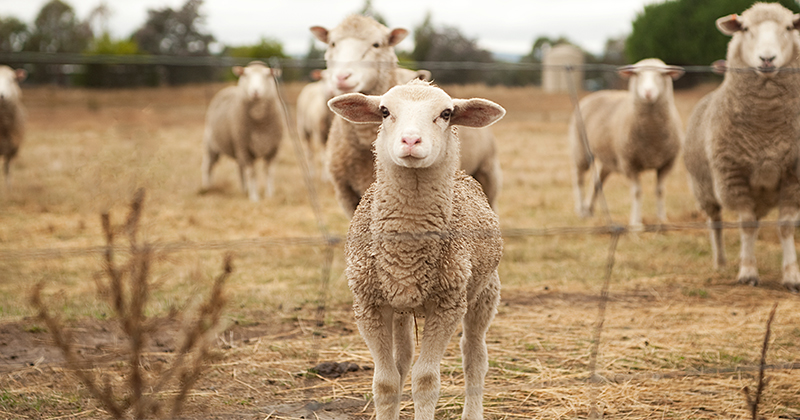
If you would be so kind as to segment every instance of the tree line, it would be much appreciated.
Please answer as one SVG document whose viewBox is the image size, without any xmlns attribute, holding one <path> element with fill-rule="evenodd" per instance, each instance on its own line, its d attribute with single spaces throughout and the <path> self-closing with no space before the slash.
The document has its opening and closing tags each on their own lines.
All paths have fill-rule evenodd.
<svg viewBox="0 0 800 420">
<path fill-rule="evenodd" d="M 83 20 L 77 16 L 73 7 L 64 0 L 49 0 L 30 25 L 14 17 L 0 17 L 0 53 L 34 52 L 43 53 L 71 53 L 112 56 L 147 55 L 182 57 L 205 57 L 216 56 L 259 59 L 289 59 L 280 40 L 264 37 L 252 45 L 223 46 L 212 53 L 211 48 L 217 39 L 204 28 L 203 0 L 188 0 L 179 8 L 166 7 L 148 10 L 146 21 L 127 38 L 113 39 L 108 29 L 110 11 L 103 2 Z M 655 57 L 675 65 L 707 65 L 724 56 L 728 39 L 716 30 L 714 23 L 718 17 L 747 10 L 754 0 L 670 0 L 645 6 L 632 22 L 630 35 L 607 40 L 604 52 L 596 56 L 584 51 L 585 63 L 617 65 L 635 62 L 645 57 Z M 75 74 L 64 75 L 63 67 L 44 64 L 28 65 L 33 83 L 58 82 L 89 86 L 110 86 L 176 84 L 218 80 L 228 75 L 227 71 L 213 66 L 90 64 Z M 480 47 L 477 40 L 466 37 L 458 27 L 434 24 L 429 12 L 413 30 L 414 50 L 397 52 L 403 66 L 414 67 L 419 63 L 439 62 L 492 64 L 498 62 L 491 52 Z M 575 44 L 565 37 L 540 36 L 535 40 L 529 53 L 519 58 L 517 63 L 534 65 L 490 70 L 476 66 L 452 66 L 432 70 L 438 83 L 482 83 L 512 85 L 537 84 L 541 79 L 541 72 L 535 64 L 541 63 L 544 45 Z M 304 79 L 312 67 L 320 67 L 323 52 L 311 39 L 308 52 L 303 59 L 307 65 L 284 73 L 288 79 Z M 614 83 L 615 76 L 607 72 L 587 71 L 587 83 L 590 88 L 607 87 Z M 363 8 L 356 12 L 368 15 L 385 24 L 387 20 L 376 11 L 369 0 L 365 0 Z M 775 0 L 797 13 L 800 9 L 796 0 Z M 696 73 L 683 83 L 692 83 L 711 76 Z"/>
</svg>

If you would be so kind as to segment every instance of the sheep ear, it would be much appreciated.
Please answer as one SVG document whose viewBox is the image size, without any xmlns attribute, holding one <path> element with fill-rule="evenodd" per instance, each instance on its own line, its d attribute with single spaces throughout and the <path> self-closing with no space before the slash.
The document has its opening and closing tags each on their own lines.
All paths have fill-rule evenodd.
<svg viewBox="0 0 800 420">
<path fill-rule="evenodd" d="M 731 14 L 717 19 L 716 22 L 717 27 L 720 32 L 726 35 L 731 36 L 738 31 L 742 29 L 741 23 L 739 21 L 739 16 L 735 14 Z"/>
<path fill-rule="evenodd" d="M 400 43 L 404 39 L 406 38 L 409 33 L 408 30 L 401 28 L 396 28 L 391 31 L 389 36 L 389 40 L 388 44 L 391 46 L 394 46 Z"/>
<path fill-rule="evenodd" d="M 17 82 L 21 82 L 25 80 L 26 79 L 28 74 L 26 70 L 21 68 L 15 70 L 15 75 Z"/>
<path fill-rule="evenodd" d="M 726 72 L 727 68 L 726 60 L 722 59 L 713 62 L 711 66 L 712 68 L 713 73 L 718 74 L 723 74 Z"/>
<path fill-rule="evenodd" d="M 673 80 L 677 80 L 685 74 L 685 69 L 679 66 L 667 66 L 665 69 L 665 73 L 670 76 Z"/>
<path fill-rule="evenodd" d="M 317 69 L 310 71 L 310 78 L 313 80 L 317 81 L 322 79 L 322 70 L 318 69 Z"/>
<path fill-rule="evenodd" d="M 430 81 L 432 76 L 431 72 L 427 70 L 417 70 L 416 75 L 417 73 L 417 79 L 424 81 Z"/>
<path fill-rule="evenodd" d="M 489 126 L 503 117 L 507 111 L 499 105 L 486 99 L 475 98 L 467 100 L 459 99 L 453 99 L 454 109 L 451 117 L 450 124 L 477 128 Z"/>
<path fill-rule="evenodd" d="M 244 73 L 244 67 L 240 66 L 233 66 L 232 69 L 233 74 L 239 77 Z"/>
<path fill-rule="evenodd" d="M 281 69 L 277 68 L 270 68 L 270 72 L 273 77 L 276 78 L 280 78 L 280 77 L 282 73 Z"/>
<path fill-rule="evenodd" d="M 617 69 L 617 73 L 623 78 L 627 78 L 626 79 L 636 74 L 637 67 L 630 65 L 627 66 L 620 67 Z"/>
<path fill-rule="evenodd" d="M 328 31 L 326 28 L 319 26 L 313 26 L 309 29 L 315 37 L 322 42 L 327 44 L 328 42 Z"/>
<path fill-rule="evenodd" d="M 344 95 L 336 96 L 328 101 L 328 107 L 334 112 L 349 121 L 356 123 L 381 123 L 383 118 L 379 108 L 381 96 L 369 96 L 358 93 L 349 93 Z"/>
</svg>

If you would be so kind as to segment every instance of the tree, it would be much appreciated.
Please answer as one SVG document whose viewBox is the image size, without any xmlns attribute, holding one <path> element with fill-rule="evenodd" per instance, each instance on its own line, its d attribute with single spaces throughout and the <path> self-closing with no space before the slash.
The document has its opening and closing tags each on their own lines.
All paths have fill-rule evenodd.
<svg viewBox="0 0 800 420">
<path fill-rule="evenodd" d="M 0 18 L 0 52 L 18 52 L 22 50 L 26 41 L 30 36 L 27 25 L 15 17 L 8 17 L 6 18 Z"/>
<path fill-rule="evenodd" d="M 205 17 L 199 12 L 204 0 L 188 0 L 179 11 L 168 7 L 148 10 L 148 18 L 143 26 L 134 33 L 132 37 L 138 44 L 141 49 L 155 55 L 192 56 L 209 56 L 209 44 L 215 40 L 214 36 L 206 32 L 201 28 Z"/>
<path fill-rule="evenodd" d="M 285 58 L 289 57 L 283 52 L 283 46 L 280 41 L 274 39 L 270 39 L 262 37 L 258 44 L 244 46 L 232 47 L 227 47 L 226 55 L 233 57 L 258 59 L 266 61 L 268 59 L 273 57 L 280 58 Z"/>
<path fill-rule="evenodd" d="M 431 21 L 431 15 L 429 12 L 422 23 L 414 29 L 415 47 L 410 56 L 416 61 L 437 62 L 466 62 L 489 63 L 493 62 L 492 54 L 487 50 L 479 48 L 476 40 L 467 38 L 456 27 L 446 26 L 439 28 L 434 27 Z M 456 83 L 460 84 L 473 83 L 486 80 L 485 72 L 479 69 L 465 68 L 454 68 L 442 67 L 437 69 L 430 66 L 434 79 L 440 83 Z"/>
<path fill-rule="evenodd" d="M 383 16 L 373 8 L 371 0 L 365 0 L 363 8 L 357 13 L 359 14 L 370 17 L 374 19 L 385 26 L 388 26 L 387 22 Z"/>
<path fill-rule="evenodd" d="M 54 53 L 65 52 L 75 53 L 82 52 L 88 45 L 93 36 L 90 26 L 87 22 L 82 22 L 76 17 L 74 9 L 68 4 L 60 0 L 51 0 L 42 7 L 34 22 L 34 28 L 23 49 L 29 51 Z"/>
<path fill-rule="evenodd" d="M 709 65 L 714 61 L 725 57 L 727 45 L 730 38 L 720 33 L 714 24 L 717 18 L 734 13 L 741 13 L 752 5 L 753 0 L 676 0 L 657 4 L 647 5 L 632 23 L 632 34 L 627 38 L 625 49 L 627 59 L 632 63 L 648 57 L 659 58 L 669 64 L 684 65 Z M 780 0 L 779 3 L 796 13 L 800 12 L 800 6 L 793 0 Z"/>
</svg>

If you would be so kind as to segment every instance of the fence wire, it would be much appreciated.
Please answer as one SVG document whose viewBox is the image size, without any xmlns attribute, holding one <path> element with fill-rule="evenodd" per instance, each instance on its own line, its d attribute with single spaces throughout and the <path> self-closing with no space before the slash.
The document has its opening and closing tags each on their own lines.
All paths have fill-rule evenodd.
<svg viewBox="0 0 800 420">
<path fill-rule="evenodd" d="M 220 241 L 192 242 L 188 241 L 157 243 L 151 244 L 155 253 L 164 254 L 190 251 L 235 250 L 283 247 L 317 247 L 325 250 L 323 263 L 320 272 L 320 303 L 318 312 L 321 320 L 324 315 L 334 250 L 347 238 L 330 232 L 325 222 L 319 196 L 314 185 L 311 167 L 295 126 L 291 120 L 289 109 L 282 91 L 283 81 L 277 77 L 283 114 L 291 139 L 294 151 L 302 172 L 307 196 L 316 220 L 320 236 L 251 238 Z M 601 381 L 597 371 L 598 356 L 601 352 L 602 335 L 619 239 L 632 231 L 628 225 L 614 223 L 610 214 L 596 165 L 592 165 L 594 181 L 606 224 L 598 226 L 567 226 L 536 228 L 508 228 L 502 230 L 502 237 L 509 239 L 543 237 L 609 235 L 609 243 L 591 344 L 587 381 L 594 384 L 591 395 L 590 418 L 601 418 L 599 385 Z M 537 71 L 559 69 L 567 75 L 568 92 L 577 121 L 581 141 L 591 164 L 594 158 L 587 136 L 579 103 L 579 89 L 571 75 L 576 71 L 592 71 L 617 72 L 618 66 L 603 64 L 592 64 L 559 66 L 529 63 L 420 62 L 415 67 L 431 70 L 526 70 Z M 225 66 L 245 63 L 250 60 L 214 57 L 112 56 L 57 55 L 38 53 L 0 54 L 0 61 L 15 63 L 126 64 L 144 64 L 214 66 Z M 0 262 L 63 259 L 102 255 L 110 249 L 106 246 L 25 249 L 0 249 Z M 758 222 L 712 222 L 667 223 L 637 227 L 636 233 L 707 231 L 711 228 L 732 229 L 757 226 L 800 226 L 800 221 L 762 221 Z M 392 241 L 417 240 L 430 235 L 441 238 L 495 236 L 491 231 L 459 231 L 455 232 L 431 232 L 414 235 L 389 235 L 371 239 Z M 273 60 L 269 63 L 274 68 L 324 66 L 323 60 Z M 754 71 L 754 69 L 727 69 L 722 62 L 713 66 L 688 66 L 683 69 L 691 73 L 721 73 L 727 71 Z M 720 369 L 697 373 L 683 372 L 670 374 L 654 373 L 639 373 L 643 377 L 695 376 L 705 374 L 717 374 Z M 800 369 L 800 364 L 766 365 L 762 357 L 761 369 Z M 129 247 L 115 245 L 113 252 L 126 253 L 130 251 Z M 730 371 L 735 372 L 760 368 L 741 366 Z M 782 71 L 800 72 L 800 68 Z"/>
</svg>

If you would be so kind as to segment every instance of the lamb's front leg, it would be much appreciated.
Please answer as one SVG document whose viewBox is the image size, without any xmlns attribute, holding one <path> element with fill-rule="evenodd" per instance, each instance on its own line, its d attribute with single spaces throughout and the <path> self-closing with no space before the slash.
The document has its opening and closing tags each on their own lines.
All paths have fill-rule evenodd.
<svg viewBox="0 0 800 420">
<path fill-rule="evenodd" d="M 783 278 L 782 283 L 791 291 L 796 292 L 800 292 L 800 270 L 798 267 L 797 257 L 794 240 L 795 223 L 798 218 L 798 214 L 800 211 L 797 207 L 781 206 L 779 210 L 779 224 L 778 228 L 783 252 Z"/>
<path fill-rule="evenodd" d="M 739 218 L 741 225 L 740 230 L 741 240 L 740 263 L 740 270 L 738 276 L 739 283 L 756 286 L 759 281 L 755 252 L 755 243 L 757 238 L 758 228 L 758 221 L 752 211 L 739 211 Z"/>
<path fill-rule="evenodd" d="M 465 380 L 465 403 L 462 415 L 462 420 L 478 420 L 483 418 L 483 409 L 482 402 L 484 382 L 488 367 L 488 354 L 485 340 L 485 336 L 489 326 L 494 317 L 499 300 L 500 292 L 500 284 L 498 274 L 494 272 L 490 281 L 486 288 L 469 307 L 463 321 L 463 334 L 460 342 Z"/>
<path fill-rule="evenodd" d="M 356 313 L 356 320 L 359 330 L 369 349 L 374 361 L 373 392 L 377 420 L 397 420 L 399 416 L 399 406 L 402 390 L 401 378 L 394 360 L 393 353 L 392 325 L 394 312 L 390 306 L 386 305 L 381 307 L 371 306 L 366 307 Z"/>
<path fill-rule="evenodd" d="M 414 365 L 412 372 L 412 395 L 415 411 L 415 420 L 433 420 L 440 389 L 440 364 L 449 341 L 466 311 L 466 305 L 454 294 L 442 297 L 425 308 L 425 323 L 419 357 Z"/>
</svg>

